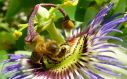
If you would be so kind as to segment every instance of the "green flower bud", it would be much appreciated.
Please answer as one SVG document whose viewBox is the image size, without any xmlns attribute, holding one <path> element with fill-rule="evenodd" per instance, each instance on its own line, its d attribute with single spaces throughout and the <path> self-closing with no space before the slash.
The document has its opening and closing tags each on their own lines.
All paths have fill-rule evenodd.
<svg viewBox="0 0 127 79">
<path fill-rule="evenodd" d="M 37 19 L 41 21 L 41 22 L 47 20 L 49 17 L 49 12 L 46 8 L 39 6 L 39 8 L 36 15 Z"/>
</svg>

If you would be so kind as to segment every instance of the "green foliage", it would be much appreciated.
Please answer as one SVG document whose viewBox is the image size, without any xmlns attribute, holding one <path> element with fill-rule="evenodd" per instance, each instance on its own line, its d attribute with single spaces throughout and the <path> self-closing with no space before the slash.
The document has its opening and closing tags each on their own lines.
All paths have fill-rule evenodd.
<svg viewBox="0 0 127 79">
<path fill-rule="evenodd" d="M 8 9 L 6 15 L 7 20 L 8 19 L 14 17 L 15 14 L 19 11 L 21 7 L 19 6 L 21 6 L 20 1 L 21 0 L 10 0 L 9 2 Z M 15 7 L 17 8 L 14 8 Z"/>
<path fill-rule="evenodd" d="M 0 72 L 2 71 L 3 67 L 3 63 L 1 63 L 2 61 L 7 59 L 8 58 L 7 53 L 8 52 L 4 50 L 0 50 Z M 0 79 L 6 79 L 6 77 L 1 73 L 0 74 Z"/>
<path fill-rule="evenodd" d="M 116 15 L 116 13 L 125 12 L 126 8 L 127 0 L 119 0 L 119 2 L 117 4 L 116 8 L 114 12 Z"/>
<path fill-rule="evenodd" d="M 91 21 L 96 15 L 97 13 L 97 9 L 94 7 L 88 7 L 86 10 L 85 17 L 84 18 L 84 22 L 87 23 Z M 92 11 L 92 12 L 91 13 L 91 11 Z"/>
<path fill-rule="evenodd" d="M 28 9 L 30 9 L 36 4 L 41 3 L 41 0 L 32 0 L 34 1 L 28 0 L 9 0 L 8 10 L 7 11 L 6 15 L 6 19 L 9 20 L 13 18 L 19 11 L 23 10 L 28 11 Z"/>
<path fill-rule="evenodd" d="M 8 58 L 7 53 L 8 52 L 4 50 L 0 50 L 0 62 L 1 62 L 6 59 Z"/>
<path fill-rule="evenodd" d="M 13 49 L 13 46 L 15 42 L 12 36 L 13 35 L 8 32 L 0 32 L 0 41 L 1 39 L 0 44 L 0 50 L 4 49 L 5 50 L 9 49 Z M 11 40 L 10 41 L 10 39 L 11 39 Z"/>
</svg>

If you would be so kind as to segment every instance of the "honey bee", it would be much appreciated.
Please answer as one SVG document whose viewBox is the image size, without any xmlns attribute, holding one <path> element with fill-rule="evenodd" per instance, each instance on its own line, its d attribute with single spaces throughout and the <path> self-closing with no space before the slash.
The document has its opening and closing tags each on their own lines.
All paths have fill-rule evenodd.
<svg viewBox="0 0 127 79">
<path fill-rule="evenodd" d="M 45 41 L 45 40 L 42 36 L 38 35 L 34 37 L 33 41 L 32 41 L 34 46 L 33 49 L 32 56 L 31 57 L 33 62 L 39 64 L 43 63 L 41 61 L 43 56 L 44 56 L 48 57 L 52 59 L 52 58 L 57 56 L 59 52 L 59 47 L 57 43 L 58 42 L 52 41 L 51 40 Z"/>
<path fill-rule="evenodd" d="M 41 64 L 45 65 L 44 64 L 43 60 L 45 56 L 49 61 L 48 60 L 49 63 L 53 62 L 58 63 L 63 59 L 64 59 L 65 53 L 67 52 L 68 48 L 66 47 L 68 47 L 66 43 L 64 44 L 62 44 L 58 45 L 56 41 L 50 40 L 45 40 L 45 38 L 41 36 L 39 35 L 40 34 L 36 35 L 32 41 L 33 42 L 29 44 L 33 45 L 31 46 L 33 50 L 32 49 L 32 53 L 31 57 L 32 63 L 39 65 L 43 65 Z"/>
</svg>

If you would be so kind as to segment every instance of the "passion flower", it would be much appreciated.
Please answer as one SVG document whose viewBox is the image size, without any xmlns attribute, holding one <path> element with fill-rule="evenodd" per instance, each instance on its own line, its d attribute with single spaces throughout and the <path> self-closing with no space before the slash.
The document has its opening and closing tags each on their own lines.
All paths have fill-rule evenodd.
<svg viewBox="0 0 127 79">
<path fill-rule="evenodd" d="M 108 67 L 107 66 L 120 68 L 125 69 L 126 67 L 116 56 L 117 56 L 117 52 L 111 48 L 118 48 L 119 46 L 115 44 L 109 43 L 107 41 L 108 39 L 112 39 L 120 41 L 122 41 L 123 40 L 117 37 L 111 36 L 107 34 L 113 31 L 122 33 L 121 32 L 120 30 L 116 29 L 120 23 L 127 21 L 127 17 L 126 15 L 121 18 L 117 19 L 115 19 L 118 15 L 113 17 L 110 19 L 105 21 L 104 18 L 110 10 L 112 8 L 113 4 L 111 3 L 107 6 L 105 6 L 101 9 L 87 28 L 81 32 L 79 28 L 72 31 L 72 36 L 66 37 L 66 41 L 63 43 L 57 43 L 57 41 L 52 40 L 46 41 L 37 33 L 33 30 L 33 24 L 31 22 L 33 18 L 30 18 L 29 23 L 28 31 L 28 35 L 25 40 L 31 44 L 34 45 L 33 50 L 31 55 L 17 54 L 9 54 L 9 59 L 3 62 L 6 63 L 14 63 L 10 65 L 5 67 L 3 71 L 4 74 L 11 73 L 13 73 L 9 79 L 105 79 L 105 75 L 116 76 L 121 76 L 121 73 L 115 71 Z M 31 16 L 33 17 L 33 13 Z"/>
</svg>

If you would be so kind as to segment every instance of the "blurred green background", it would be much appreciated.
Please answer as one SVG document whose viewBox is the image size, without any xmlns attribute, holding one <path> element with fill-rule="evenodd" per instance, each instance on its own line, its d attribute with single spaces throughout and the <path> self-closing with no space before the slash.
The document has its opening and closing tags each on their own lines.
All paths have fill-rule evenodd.
<svg viewBox="0 0 127 79">
<path fill-rule="evenodd" d="M 13 34 L 14 30 L 21 28 L 17 25 L 22 24 L 29 22 L 28 21 L 28 17 L 29 17 L 32 10 L 35 5 L 39 3 L 50 3 L 59 4 L 63 3 L 63 0 L 0 0 L 0 61 L 1 63 L 4 59 L 8 59 L 7 58 L 6 54 L 10 53 L 14 53 L 14 51 L 20 50 L 24 50 L 25 46 L 24 42 L 24 38 L 26 34 L 26 30 L 27 29 L 23 30 L 23 35 L 17 40 L 14 39 Z M 67 12 L 71 19 L 75 21 L 84 22 L 84 27 L 88 25 L 89 23 L 95 16 L 102 6 L 109 3 L 110 2 L 114 2 L 115 5 L 114 6 L 112 10 L 110 11 L 108 16 L 107 17 L 107 18 L 114 14 L 120 13 L 122 12 L 126 12 L 127 10 L 127 0 L 79 0 L 79 4 L 78 2 L 77 6 L 65 6 L 64 8 L 66 12 Z M 126 22 L 119 26 L 119 29 L 123 31 L 123 34 L 115 33 L 111 33 L 115 36 L 117 36 L 123 39 L 125 41 L 123 42 L 119 42 L 111 40 L 109 40 L 109 42 L 113 42 L 123 46 L 127 48 L 127 22 Z M 62 16 L 61 14 L 57 13 L 57 18 L 56 23 L 59 23 L 60 19 Z M 0 79 L 7 79 L 2 75 L 0 75 Z M 0 65 L 0 68 L 2 68 L 2 65 Z"/>
</svg>

